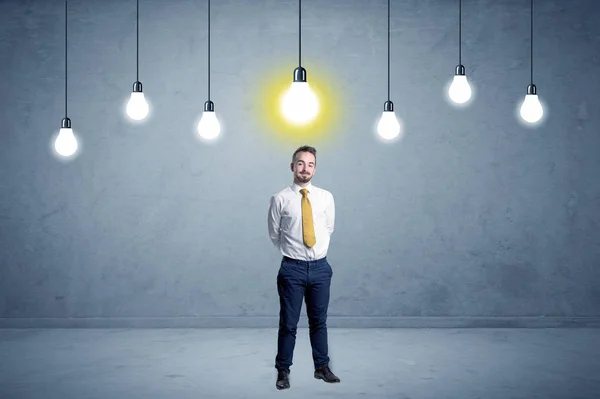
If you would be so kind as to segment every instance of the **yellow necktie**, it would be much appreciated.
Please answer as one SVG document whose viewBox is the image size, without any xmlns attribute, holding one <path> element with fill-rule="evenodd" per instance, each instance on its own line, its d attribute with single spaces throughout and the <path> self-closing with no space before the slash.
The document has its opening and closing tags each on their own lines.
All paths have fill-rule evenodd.
<svg viewBox="0 0 600 399">
<path fill-rule="evenodd" d="M 316 242 L 316 239 L 314 231 L 312 209 L 310 202 L 307 196 L 309 190 L 305 189 L 301 189 L 300 192 L 303 196 L 301 201 L 302 215 L 302 219 L 303 239 L 306 246 L 310 248 L 314 246 Z"/>
</svg>

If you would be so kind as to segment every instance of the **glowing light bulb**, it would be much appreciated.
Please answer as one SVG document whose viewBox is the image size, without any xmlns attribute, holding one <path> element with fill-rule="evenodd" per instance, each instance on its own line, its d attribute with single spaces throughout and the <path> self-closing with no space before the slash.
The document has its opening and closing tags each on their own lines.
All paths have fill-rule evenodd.
<svg viewBox="0 0 600 399">
<path fill-rule="evenodd" d="M 142 85 L 139 81 L 135 81 L 133 87 L 133 91 L 127 104 L 126 108 L 126 112 L 129 117 L 133 120 L 138 121 L 142 120 L 148 115 L 149 111 L 149 106 L 145 98 L 144 94 L 142 90 Z"/>
<path fill-rule="evenodd" d="M 68 157 L 72 155 L 77 151 L 78 145 L 77 140 L 71 128 L 70 127 L 66 128 L 64 127 L 60 129 L 58 136 L 55 141 L 54 146 L 56 152 L 60 155 L 64 157 Z"/>
<path fill-rule="evenodd" d="M 463 104 L 467 102 L 471 97 L 472 93 L 471 88 L 467 80 L 466 75 L 455 75 L 449 89 L 449 96 L 452 101 L 458 104 Z"/>
<path fill-rule="evenodd" d="M 218 120 L 214 111 L 214 103 L 211 101 L 207 101 L 204 106 L 204 111 L 202 116 L 197 126 L 197 130 L 199 135 L 203 138 L 209 140 L 216 138 L 220 133 L 220 124 Z"/>
<path fill-rule="evenodd" d="M 377 132 L 380 137 L 387 140 L 391 140 L 395 138 L 400 134 L 401 130 L 400 122 L 397 119 L 394 111 L 393 102 L 388 100 L 384 104 L 384 110 L 378 123 L 377 128 Z"/>
<path fill-rule="evenodd" d="M 313 120 L 319 112 L 319 101 L 307 82 L 292 82 L 291 86 L 284 96 L 282 103 L 282 111 L 285 117 L 292 122 L 298 124 L 304 124 Z"/>
<path fill-rule="evenodd" d="M 527 93 L 525 98 L 520 108 L 520 112 L 521 118 L 525 121 L 529 123 L 533 123 L 537 122 L 542 118 L 543 114 L 543 108 L 537 95 L 538 94 L 531 94 Z"/>
<path fill-rule="evenodd" d="M 400 125 L 395 115 L 395 111 L 383 111 L 377 127 L 377 131 L 379 136 L 387 140 L 390 140 L 396 137 L 400 134 Z"/>
<path fill-rule="evenodd" d="M 299 67 L 294 70 L 294 80 L 292 84 L 281 100 L 281 111 L 287 120 L 293 123 L 301 125 L 310 122 L 316 117 L 319 112 L 319 100 L 306 81 L 306 69 Z"/>
<path fill-rule="evenodd" d="M 447 93 L 452 101 L 457 104 L 463 104 L 469 101 L 472 95 L 472 91 L 466 76 L 465 69 L 464 65 L 458 64 L 455 69 L 455 74 L 452 82 Z"/>
<path fill-rule="evenodd" d="M 144 119 L 148 115 L 149 111 L 149 107 L 143 92 L 132 92 L 126 108 L 127 115 L 133 120 L 139 121 Z"/>
<path fill-rule="evenodd" d="M 294 78 L 290 87 L 282 98 L 280 107 L 284 117 L 293 123 L 298 124 L 305 124 L 313 120 L 317 115 L 319 111 L 319 102 L 317 97 L 307 82 L 306 75 L 306 70 L 300 66 L 294 69 Z"/>
</svg>

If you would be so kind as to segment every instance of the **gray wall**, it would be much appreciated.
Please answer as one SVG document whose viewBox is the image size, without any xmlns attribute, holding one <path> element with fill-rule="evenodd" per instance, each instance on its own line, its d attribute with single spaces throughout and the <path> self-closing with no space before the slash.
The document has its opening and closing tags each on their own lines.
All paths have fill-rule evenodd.
<svg viewBox="0 0 600 399">
<path fill-rule="evenodd" d="M 477 95 L 471 107 L 459 111 L 447 103 L 444 90 L 457 63 L 457 0 L 392 0 L 392 99 L 406 131 L 404 140 L 388 145 L 375 138 L 374 127 L 386 99 L 386 0 L 307 0 L 303 2 L 303 63 L 310 77 L 327 81 L 340 109 L 328 128 L 309 137 L 290 137 L 274 131 L 260 117 L 263 82 L 282 72 L 291 75 L 297 59 L 297 2 L 269 0 L 214 0 L 212 14 L 212 98 L 223 125 L 222 138 L 210 145 L 196 139 L 195 126 L 206 98 L 206 1 L 144 0 L 140 6 L 140 79 L 154 110 L 148 123 L 131 125 L 122 114 L 135 77 L 135 1 L 78 0 L 69 2 L 69 116 L 83 144 L 79 158 L 67 164 L 54 158 L 48 148 L 64 114 L 64 3 L 60 1 L 0 1 L 0 239 L 0 321 L 3 326 L 193 325 L 276 326 L 279 306 L 275 280 L 281 256 L 268 239 L 266 221 L 269 197 L 291 183 L 290 160 L 294 148 L 309 143 L 319 150 L 315 184 L 334 193 L 337 215 L 328 258 L 334 269 L 329 313 L 330 325 L 400 325 L 416 325 L 421 320 L 401 317 L 447 317 L 446 323 L 478 317 L 553 317 L 600 316 L 600 182 L 599 178 L 600 6 L 596 0 L 536 1 L 534 80 L 548 116 L 537 129 L 525 128 L 514 115 L 529 82 L 529 0 L 463 0 L 463 63 Z"/>
</svg>

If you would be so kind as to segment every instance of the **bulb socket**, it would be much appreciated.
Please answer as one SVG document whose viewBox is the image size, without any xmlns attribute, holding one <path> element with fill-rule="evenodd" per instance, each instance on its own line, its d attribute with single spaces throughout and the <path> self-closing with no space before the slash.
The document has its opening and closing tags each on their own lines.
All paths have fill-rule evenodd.
<svg viewBox="0 0 600 399">
<path fill-rule="evenodd" d="M 530 95 L 535 95 L 537 94 L 537 90 L 535 85 L 533 83 L 527 86 L 527 94 Z"/>
<path fill-rule="evenodd" d="M 214 103 L 211 101 L 209 100 L 204 103 L 204 111 L 207 112 L 214 112 Z"/>
<path fill-rule="evenodd" d="M 384 104 L 384 112 L 392 112 L 394 111 L 394 107 L 393 102 L 388 100 Z"/>
<path fill-rule="evenodd" d="M 455 75 L 458 76 L 464 76 L 466 74 L 465 71 L 465 67 L 462 65 L 457 65 L 455 69 Z"/>
<path fill-rule="evenodd" d="M 298 66 L 294 71 L 294 82 L 306 82 L 306 70 L 302 67 Z"/>
<path fill-rule="evenodd" d="M 66 117 L 62 119 L 61 124 L 61 128 L 71 128 L 71 120 L 67 117 Z"/>
<path fill-rule="evenodd" d="M 142 92 L 142 83 L 138 81 L 135 81 L 133 85 L 133 92 Z"/>
</svg>

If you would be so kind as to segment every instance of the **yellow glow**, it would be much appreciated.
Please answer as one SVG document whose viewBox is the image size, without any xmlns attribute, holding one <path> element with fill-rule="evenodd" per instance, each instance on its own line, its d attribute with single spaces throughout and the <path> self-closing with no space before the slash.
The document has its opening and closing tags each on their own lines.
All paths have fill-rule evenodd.
<svg viewBox="0 0 600 399">
<path fill-rule="evenodd" d="M 307 81 L 319 102 L 319 111 L 317 115 L 311 122 L 301 125 L 295 124 L 286 119 L 281 110 L 281 102 L 284 95 L 289 89 L 293 81 L 293 72 L 297 65 L 287 64 L 264 69 L 262 74 L 256 77 L 257 90 L 250 93 L 252 103 L 258 107 L 256 112 L 257 122 L 269 141 L 274 140 L 283 144 L 300 145 L 304 144 L 313 145 L 331 143 L 335 133 L 341 126 L 340 111 L 343 106 L 341 102 L 341 94 L 335 90 L 335 74 L 310 66 L 303 65 L 307 72 Z"/>
</svg>

